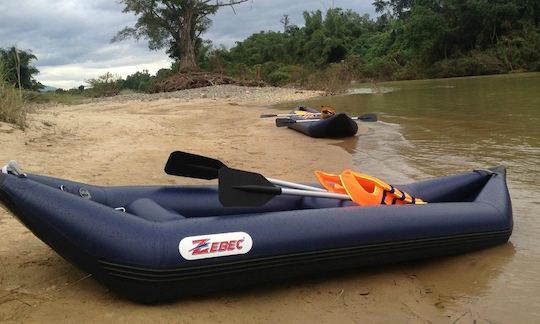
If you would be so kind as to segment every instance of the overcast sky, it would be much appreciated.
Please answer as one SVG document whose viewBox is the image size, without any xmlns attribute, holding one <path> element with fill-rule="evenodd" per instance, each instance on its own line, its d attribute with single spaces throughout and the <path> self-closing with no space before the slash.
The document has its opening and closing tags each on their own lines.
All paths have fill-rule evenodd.
<svg viewBox="0 0 540 324">
<path fill-rule="evenodd" d="M 124 77 L 137 71 L 148 70 L 153 74 L 161 68 L 169 68 L 171 62 L 165 51 L 149 51 L 145 40 L 128 40 L 111 44 L 110 39 L 121 29 L 126 26 L 132 26 L 137 18 L 131 14 L 122 13 L 123 5 L 115 0 L 0 0 L 0 47 L 5 48 L 14 45 L 23 50 L 31 50 L 39 59 L 34 62 L 40 72 L 35 79 L 46 85 L 64 88 L 68 88 L 86 85 L 85 80 L 94 78 L 106 72 L 111 72 Z M 312 0 L 308 1 L 278 0 L 253 0 L 236 6 L 234 11 L 230 8 L 223 8 L 214 16 L 209 17 L 213 20 L 212 26 L 202 38 L 212 40 L 215 45 L 223 44 L 228 47 L 254 33 L 264 30 L 282 30 L 280 19 L 284 14 L 288 14 L 293 24 L 303 25 L 302 11 L 311 11 L 319 9 L 323 11 L 333 6 L 373 15 L 372 0 Z"/>
</svg>

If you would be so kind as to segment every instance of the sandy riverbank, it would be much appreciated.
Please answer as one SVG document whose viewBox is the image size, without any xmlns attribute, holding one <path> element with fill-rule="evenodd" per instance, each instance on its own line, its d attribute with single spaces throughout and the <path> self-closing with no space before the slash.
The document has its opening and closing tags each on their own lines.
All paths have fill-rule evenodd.
<svg viewBox="0 0 540 324">
<path fill-rule="evenodd" d="M 351 159 L 347 152 L 335 144 L 337 140 L 315 140 L 286 129 L 276 129 L 272 121 L 257 118 L 261 113 L 273 111 L 264 105 L 316 96 L 316 92 L 266 88 L 213 87 L 192 92 L 147 96 L 134 95 L 95 101 L 75 106 L 59 106 L 42 108 L 29 116 L 30 127 L 24 133 L 6 124 L 0 124 L 0 162 L 17 159 L 26 171 L 104 185 L 200 183 L 198 180 L 171 177 L 164 174 L 163 165 L 172 150 L 183 150 L 217 158 L 236 168 L 255 170 L 269 176 L 296 181 L 309 181 L 313 179 L 312 170 L 338 171 L 351 165 Z M 357 270 L 295 281 L 275 283 L 241 291 L 223 292 L 151 307 L 135 304 L 117 297 L 87 275 L 66 262 L 2 209 L 0 215 L 0 321 L 31 322 L 97 322 L 244 323 L 275 322 L 292 323 L 423 322 L 456 320 L 443 310 L 452 305 L 451 296 L 447 301 L 431 286 L 418 280 L 416 274 L 425 270 L 414 266 L 385 268 L 381 274 L 376 270 Z M 468 272 L 450 262 L 440 261 L 436 267 L 466 276 Z M 474 315 L 465 313 L 460 319 L 466 321 Z"/>
</svg>

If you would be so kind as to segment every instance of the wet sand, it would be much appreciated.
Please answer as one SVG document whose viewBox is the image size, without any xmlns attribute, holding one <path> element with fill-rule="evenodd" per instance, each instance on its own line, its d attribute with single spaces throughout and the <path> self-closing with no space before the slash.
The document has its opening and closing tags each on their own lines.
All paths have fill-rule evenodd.
<svg viewBox="0 0 540 324">
<path fill-rule="evenodd" d="M 456 323 L 487 322 L 513 322 L 515 315 L 477 302 L 491 280 L 497 280 L 498 272 L 515 252 L 510 244 L 471 254 L 416 263 L 334 273 L 268 284 L 238 291 L 227 291 L 156 306 L 138 305 L 118 297 L 99 284 L 88 275 L 65 261 L 12 217 L 8 211 L 0 209 L 0 322 L 97 322 L 246 323 L 274 322 L 293 323 L 325 323 L 392 322 L 401 323 L 446 322 Z M 268 176 L 295 181 L 313 181 L 312 171 L 318 169 L 335 172 L 352 166 L 350 154 L 340 146 L 340 140 L 316 140 L 286 129 L 276 129 L 272 119 L 258 119 L 261 113 L 274 111 L 264 106 L 275 102 L 312 97 L 318 93 L 291 91 L 287 96 L 269 92 L 263 96 L 229 96 L 222 100 L 165 98 L 150 101 L 119 98 L 74 106 L 57 106 L 40 109 L 29 116 L 30 127 L 24 132 L 0 123 L 0 159 L 3 163 L 15 158 L 28 172 L 50 175 L 100 185 L 181 184 L 204 183 L 200 180 L 166 176 L 162 170 L 170 151 L 182 150 L 217 158 L 236 168 L 257 171 Z M 362 124 L 361 133 L 368 131 L 368 125 Z"/>
</svg>

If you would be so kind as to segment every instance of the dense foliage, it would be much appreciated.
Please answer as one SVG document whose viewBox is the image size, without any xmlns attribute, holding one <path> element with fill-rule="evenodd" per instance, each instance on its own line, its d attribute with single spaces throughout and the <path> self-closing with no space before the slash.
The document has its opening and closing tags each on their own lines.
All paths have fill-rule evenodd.
<svg viewBox="0 0 540 324">
<path fill-rule="evenodd" d="M 92 96 L 99 97 L 103 97 L 114 96 L 118 94 L 120 90 L 121 84 L 121 80 L 120 76 L 113 74 L 107 71 L 106 73 L 96 78 L 85 81 L 90 85 L 90 88 L 87 92 Z"/>
<path fill-rule="evenodd" d="M 299 27 L 291 24 L 289 17 L 282 18 L 283 31 L 260 32 L 252 35 L 229 50 L 222 48 L 207 50 L 200 60 L 201 66 L 232 75 L 263 79 L 273 84 L 294 83 L 317 87 L 312 80 L 326 79 L 347 82 L 353 79 L 406 79 L 459 76 L 540 70 L 540 1 L 536 0 L 376 0 L 374 5 L 379 15 L 375 20 L 366 15 L 362 16 L 352 10 L 330 9 L 324 14 L 320 11 L 304 13 L 304 27 Z"/>
<path fill-rule="evenodd" d="M 0 61 L 2 61 L 3 67 L 3 76 L 0 81 L 4 81 L 11 85 L 25 89 L 38 90 L 43 86 L 34 79 L 34 75 L 40 72 L 32 65 L 32 60 L 37 60 L 37 57 L 29 51 L 20 50 L 13 46 L 5 49 L 0 48 Z"/>
</svg>

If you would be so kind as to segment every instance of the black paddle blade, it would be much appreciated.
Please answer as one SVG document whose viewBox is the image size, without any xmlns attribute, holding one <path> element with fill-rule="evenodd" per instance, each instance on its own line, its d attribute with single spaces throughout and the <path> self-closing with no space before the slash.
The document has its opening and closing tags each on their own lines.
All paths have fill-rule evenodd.
<svg viewBox="0 0 540 324">
<path fill-rule="evenodd" d="M 260 118 L 278 117 L 277 116 L 279 115 L 275 114 L 262 114 L 261 113 Z"/>
<path fill-rule="evenodd" d="M 275 186 L 260 174 L 224 167 L 218 171 L 219 179 L 219 199 L 223 206 L 230 207 L 234 206 L 255 207 L 262 206 L 272 199 L 276 195 L 281 194 L 281 188 Z"/>
<path fill-rule="evenodd" d="M 296 122 L 295 120 L 288 118 L 276 118 L 275 122 L 277 127 L 284 127 L 292 124 Z"/>
<path fill-rule="evenodd" d="M 221 161 L 207 157 L 180 151 L 176 151 L 171 153 L 164 169 L 167 174 L 171 175 L 182 176 L 201 179 L 205 179 L 209 180 L 218 178 L 218 170 L 225 166 Z"/>
<path fill-rule="evenodd" d="M 366 122 L 376 122 L 378 119 L 376 114 L 372 113 L 367 113 L 369 114 L 365 114 L 358 117 L 359 120 Z"/>
</svg>

